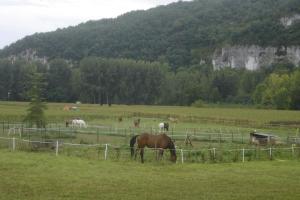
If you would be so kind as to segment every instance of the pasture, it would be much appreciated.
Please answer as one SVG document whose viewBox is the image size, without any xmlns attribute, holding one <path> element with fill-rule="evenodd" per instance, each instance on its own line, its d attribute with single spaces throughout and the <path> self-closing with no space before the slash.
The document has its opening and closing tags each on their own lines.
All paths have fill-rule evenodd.
<svg viewBox="0 0 300 200">
<path fill-rule="evenodd" d="M 5 102 L 0 102 L 0 199 L 31 199 L 182 199 L 299 199 L 299 169 L 300 147 L 288 144 L 286 138 L 299 136 L 298 130 L 300 122 L 300 113 L 296 111 L 286 111 L 264 110 L 233 108 L 199 108 L 163 106 L 136 106 L 114 105 L 112 107 L 95 105 L 78 105 L 78 110 L 63 111 L 65 105 L 76 106 L 72 104 L 54 103 L 49 104 L 46 113 L 48 124 L 45 129 L 32 129 L 21 122 L 26 111 L 27 103 Z M 156 161 L 157 151 L 145 150 L 145 164 L 130 159 L 129 141 L 132 136 L 144 132 L 157 133 L 159 122 L 169 122 L 170 128 L 168 134 L 175 142 L 177 153 L 177 164 L 168 161 L 169 151 L 165 154 L 162 161 Z M 254 146 L 249 143 L 249 132 L 255 129 L 275 134 L 283 139 L 284 143 L 278 146 Z M 65 126 L 65 120 L 79 117 L 87 122 L 88 128 L 74 128 Z M 136 128 L 132 122 L 140 118 L 140 126 Z M 191 138 L 192 146 L 186 144 L 187 135 Z M 176 118 L 179 122 L 170 122 L 169 117 Z"/>
<path fill-rule="evenodd" d="M 133 162 L 124 162 L 102 161 L 89 160 L 73 157 L 60 156 L 56 157 L 50 154 L 31 153 L 23 152 L 9 152 L 5 150 L 0 150 L 0 199 L 6 200 L 15 199 L 23 200 L 72 199 L 149 199 L 166 199 L 170 200 L 175 199 L 208 199 L 212 200 L 217 199 L 259 199 L 264 200 L 268 199 L 279 200 L 283 199 L 287 200 L 300 198 L 299 186 L 299 161 L 290 161 L 252 162 L 245 164 L 241 163 L 200 165 L 196 164 L 183 165 L 159 163 L 150 163 L 140 164 Z"/>
<path fill-rule="evenodd" d="M 242 108 L 200 108 L 173 106 L 162 106 L 114 105 L 110 107 L 105 105 L 103 106 L 87 104 L 78 105 L 79 109 L 76 111 L 64 111 L 63 109 L 64 105 L 73 105 L 75 104 L 53 103 L 49 103 L 46 113 L 47 117 L 50 122 L 55 122 L 60 123 L 69 118 L 79 116 L 91 124 L 97 124 L 116 125 L 118 116 L 122 116 L 124 119 L 121 126 L 127 127 L 132 125 L 132 118 L 139 118 L 152 119 L 141 122 L 146 126 L 157 125 L 161 120 L 165 120 L 169 117 L 174 117 L 178 119 L 178 128 L 191 128 L 206 127 L 211 125 L 228 126 L 238 126 L 256 128 L 262 127 L 262 128 L 279 125 L 287 127 L 300 126 L 300 111 L 273 110 Z M 29 103 L 13 102 L 0 102 L 0 121 L 21 121 L 26 113 L 26 107 Z"/>
<path fill-rule="evenodd" d="M 0 119 L 4 120 L 0 124 L 0 137 L 17 137 L 16 143 L 12 145 L 12 140 L 0 139 L 0 147 L 10 149 L 14 148 L 27 151 L 39 150 L 37 143 L 33 144 L 29 141 L 42 141 L 57 140 L 64 144 L 59 145 L 58 154 L 72 155 L 99 160 L 109 152 L 108 158 L 116 160 L 129 160 L 129 140 L 133 135 L 145 132 L 157 134 L 159 130 L 158 123 L 167 121 L 170 125 L 168 134 L 175 142 L 176 148 L 182 162 L 195 162 L 204 163 L 249 161 L 254 160 L 295 159 L 300 158 L 300 147 L 289 144 L 289 137 L 299 137 L 299 129 L 300 115 L 299 111 L 287 111 L 232 108 L 202 108 L 159 106 L 137 106 L 115 105 L 111 107 L 97 105 L 50 103 L 46 112 L 48 123 L 46 129 L 32 129 L 23 124 L 19 123 L 25 114 L 27 103 L 0 102 Z M 249 133 L 255 129 L 264 132 L 268 132 L 280 137 L 281 146 L 269 146 L 259 147 L 249 144 Z M 65 127 L 65 122 L 72 118 L 83 118 L 87 123 L 89 128 L 79 128 Z M 157 152 L 147 151 L 146 161 L 154 159 Z M 66 105 L 79 107 L 78 109 L 67 111 L 63 109 Z M 132 123 L 138 119 L 142 120 L 138 128 Z M 18 139 L 18 134 L 8 134 L 14 132 L 22 132 L 22 137 Z M 177 119 L 177 123 L 170 121 L 170 117 Z M 187 145 L 187 136 L 191 141 L 192 145 Z M 54 148 L 49 150 L 53 152 Z"/>
</svg>

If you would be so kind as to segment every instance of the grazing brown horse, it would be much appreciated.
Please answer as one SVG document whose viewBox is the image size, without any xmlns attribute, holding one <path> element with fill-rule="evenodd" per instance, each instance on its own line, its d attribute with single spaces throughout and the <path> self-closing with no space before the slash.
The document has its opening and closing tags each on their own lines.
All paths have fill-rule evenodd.
<svg viewBox="0 0 300 200">
<path fill-rule="evenodd" d="M 159 149 L 159 158 L 163 157 L 164 149 L 169 149 L 171 155 L 170 159 L 172 162 L 176 162 L 176 158 L 177 159 L 175 146 L 171 138 L 169 137 L 165 134 L 156 135 L 152 135 L 147 133 L 142 133 L 144 134 L 133 136 L 130 141 L 131 155 L 131 157 L 136 156 L 138 150 L 140 151 L 141 161 L 143 164 L 144 160 L 143 156 L 144 154 L 144 149 L 145 147 Z M 137 143 L 136 152 L 135 151 L 134 147 L 135 143 Z"/>
</svg>

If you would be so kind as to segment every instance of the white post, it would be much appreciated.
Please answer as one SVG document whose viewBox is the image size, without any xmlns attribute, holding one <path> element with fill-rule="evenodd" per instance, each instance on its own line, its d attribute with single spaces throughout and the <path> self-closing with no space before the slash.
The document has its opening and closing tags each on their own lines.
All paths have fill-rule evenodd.
<svg viewBox="0 0 300 200">
<path fill-rule="evenodd" d="M 59 148 L 58 139 L 56 142 L 56 156 L 58 156 L 58 152 Z"/>
<path fill-rule="evenodd" d="M 15 150 L 15 138 L 14 136 L 12 142 L 13 140 L 13 145 L 12 148 L 14 152 Z"/>
<path fill-rule="evenodd" d="M 184 161 L 183 150 L 181 148 L 181 162 L 184 163 Z"/>
<path fill-rule="evenodd" d="M 245 162 L 245 149 L 243 147 L 242 152 L 242 162 Z"/>
<path fill-rule="evenodd" d="M 272 147 L 271 146 L 269 150 L 270 160 L 272 157 Z"/>
<path fill-rule="evenodd" d="M 105 155 L 105 160 L 107 160 L 108 146 L 108 144 L 105 144 L 105 153 L 104 157 Z"/>
<path fill-rule="evenodd" d="M 213 148 L 213 157 L 215 160 L 216 156 L 216 148 Z"/>
</svg>

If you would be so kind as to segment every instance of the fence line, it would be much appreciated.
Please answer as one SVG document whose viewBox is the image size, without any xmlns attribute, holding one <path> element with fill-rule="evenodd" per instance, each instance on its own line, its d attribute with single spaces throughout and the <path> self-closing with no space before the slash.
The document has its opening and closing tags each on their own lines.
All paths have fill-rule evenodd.
<svg viewBox="0 0 300 200">
<path fill-rule="evenodd" d="M 23 132 L 27 133 L 29 137 L 33 133 L 28 134 L 28 130 L 38 134 L 44 134 L 46 135 L 52 132 L 55 132 L 59 134 L 63 134 L 67 133 L 74 134 L 78 133 L 89 134 L 95 134 L 98 136 L 100 135 L 123 136 L 127 137 L 128 135 L 137 134 L 145 131 L 149 131 L 149 128 L 151 129 L 151 133 L 159 133 L 158 129 L 151 127 L 146 127 L 137 129 L 132 127 L 126 128 L 121 128 L 109 126 L 89 125 L 89 127 L 85 130 L 77 128 L 66 128 L 64 124 L 53 123 L 49 123 L 46 128 L 29 128 L 24 124 L 20 122 L 12 123 L 7 123 L 3 121 L 2 123 L 3 135 L 8 128 L 8 137 L 11 133 L 11 135 L 19 134 L 21 139 Z M 234 129 L 230 128 L 193 128 L 187 129 L 180 131 L 176 131 L 172 128 L 167 134 L 172 138 L 177 139 L 185 139 L 185 137 L 189 136 L 195 140 L 199 139 L 200 140 L 226 142 L 235 142 L 242 141 L 243 144 L 248 139 L 245 137 L 246 131 L 241 131 L 239 127 Z M 281 140 L 287 143 L 293 143 L 300 144 L 300 137 L 287 136 L 285 137 L 281 137 Z M 249 131 L 246 132 L 249 133 Z"/>
<path fill-rule="evenodd" d="M 217 151 L 226 152 L 240 152 L 242 157 L 242 162 L 245 162 L 245 155 L 247 152 L 256 151 L 264 151 L 268 152 L 269 156 L 269 160 L 273 158 L 273 151 L 278 150 L 291 150 L 292 157 L 296 156 L 295 155 L 295 152 L 297 149 L 300 150 L 300 147 L 298 146 L 292 145 L 291 147 L 277 148 L 279 147 L 259 148 L 252 148 L 244 149 L 246 148 L 238 149 L 220 149 L 214 148 L 200 149 L 196 149 L 190 150 L 179 148 L 181 149 L 175 149 L 175 150 L 180 152 L 181 163 L 184 163 L 186 159 L 185 153 L 201 152 L 206 151 L 211 152 L 212 154 L 212 159 L 216 161 L 217 155 Z M 16 137 L 10 138 L 0 137 L 0 139 L 8 141 L 11 140 L 11 145 L 8 145 L 8 148 L 11 148 L 13 152 L 14 151 L 16 150 L 16 141 L 21 141 L 26 142 L 29 144 L 37 144 L 35 143 L 44 144 L 52 144 L 52 146 L 46 146 L 55 149 L 55 153 L 58 157 L 60 148 L 64 146 L 69 146 L 90 147 L 104 147 L 104 160 L 108 160 L 109 150 L 109 146 L 110 148 L 122 150 L 121 149 L 125 150 L 129 150 L 130 148 L 131 147 L 126 147 L 116 146 L 109 144 L 92 144 L 94 145 L 84 144 L 65 143 L 58 141 L 60 140 L 52 141 L 37 141 L 27 140 L 15 138 Z M 146 148 L 150 150 L 156 151 L 160 150 L 160 148 Z M 300 155 L 300 151 L 299 152 L 299 157 Z"/>
</svg>

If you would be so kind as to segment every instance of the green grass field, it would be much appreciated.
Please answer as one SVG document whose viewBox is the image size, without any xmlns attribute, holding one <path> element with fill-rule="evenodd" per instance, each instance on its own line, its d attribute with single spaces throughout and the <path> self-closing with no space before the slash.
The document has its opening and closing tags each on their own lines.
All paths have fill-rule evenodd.
<svg viewBox="0 0 300 200">
<path fill-rule="evenodd" d="M 162 199 L 170 200 L 173 199 L 193 199 L 197 200 L 202 199 L 260 199 L 264 200 L 269 199 L 277 200 L 300 199 L 300 194 L 299 186 L 300 166 L 299 161 L 278 161 L 225 164 L 191 164 L 187 165 L 158 163 L 151 163 L 141 164 L 137 162 L 130 162 L 94 161 L 78 158 L 36 153 L 10 152 L 0 149 L 0 200 L 34 200 L 85 199 Z"/>
<path fill-rule="evenodd" d="M 169 116 L 178 118 L 179 122 L 175 123 L 170 122 L 171 131 L 168 134 L 177 141 L 175 144 L 177 149 L 191 150 L 194 152 L 185 152 L 184 158 L 189 162 L 241 162 L 241 149 L 245 148 L 254 150 L 247 151 L 245 155 L 247 160 L 269 160 L 268 149 L 262 151 L 253 145 L 249 145 L 249 132 L 255 129 L 262 132 L 271 133 L 280 137 L 280 141 L 284 144 L 276 147 L 290 149 L 273 151 L 276 159 L 292 159 L 299 158 L 299 152 L 298 148 L 293 155 L 290 143 L 285 144 L 289 136 L 297 136 L 299 133 L 297 124 L 300 120 L 300 111 L 261 110 L 246 108 L 199 108 L 183 107 L 161 106 L 137 106 L 115 105 L 111 107 L 105 106 L 80 104 L 78 111 L 64 111 L 63 106 L 73 104 L 55 103 L 49 103 L 46 115 L 49 121 L 46 131 L 39 131 L 25 130 L 22 134 L 22 139 L 41 141 L 48 139 L 61 140 L 65 142 L 80 144 L 110 144 L 114 146 L 122 148 L 120 157 L 128 160 L 128 148 L 130 137 L 134 134 L 138 134 L 142 132 L 158 132 L 158 122 L 166 121 Z M 0 102 L 0 137 L 7 137 L 11 127 L 15 127 L 13 123 L 21 121 L 26 112 L 28 103 L 12 102 Z M 76 155 L 80 157 L 92 157 L 96 159 L 103 154 L 103 149 L 71 147 L 64 145 L 64 148 L 60 149 L 60 154 L 72 155 Z M 90 126 L 86 129 L 75 130 L 70 128 L 66 128 L 64 122 L 73 117 L 82 117 Z M 25 142 L 17 142 L 16 149 L 30 151 L 31 147 Z M 1 139 L 0 146 L 5 149 L 12 148 L 12 144 L 7 142 L 5 139 Z M 185 140 L 186 134 L 191 135 L 193 147 L 185 145 Z M 141 118 L 141 123 L 140 128 L 133 128 L 133 120 L 137 118 Z M 275 126 L 269 127 L 265 125 L 271 122 L 284 122 L 285 126 Z M 120 159 L 117 151 L 111 150 L 109 156 Z M 212 158 L 211 149 L 216 148 L 216 157 Z M 121 123 L 117 121 L 118 116 L 124 117 Z M 104 129 L 96 128 L 98 127 L 105 127 Z"/>
<path fill-rule="evenodd" d="M 274 150 L 271 162 L 267 151 L 259 151 L 247 152 L 245 163 L 241 163 L 241 152 L 225 152 L 229 149 L 246 148 L 254 148 L 248 144 L 249 131 L 255 129 L 273 133 L 280 136 L 297 135 L 300 122 L 300 111 L 261 110 L 246 108 L 202 108 L 159 106 L 137 106 L 115 105 L 111 107 L 95 105 L 79 105 L 79 111 L 63 111 L 64 105 L 73 105 L 61 103 L 49 103 L 46 115 L 49 120 L 48 133 L 25 131 L 21 139 L 32 139 L 62 138 L 67 142 L 86 144 L 89 143 L 120 145 L 126 149 L 118 153 L 118 149 L 109 148 L 108 160 L 104 160 L 104 148 L 68 146 L 64 145 L 59 151 L 59 155 L 55 157 L 55 150 L 51 149 L 33 151 L 28 143 L 18 139 L 16 143 L 16 152 L 11 152 L 12 140 L 2 139 L 0 143 L 0 200 L 31 199 L 119 199 L 244 199 L 300 199 L 299 185 L 300 165 L 299 159 L 300 152 L 297 148 L 293 154 L 290 150 L 282 151 Z M 199 152 L 185 152 L 185 164 L 181 164 L 179 151 L 177 164 L 172 164 L 167 161 L 168 153 L 162 162 L 155 161 L 155 152 L 147 151 L 145 164 L 130 160 L 128 144 L 131 135 L 144 131 L 155 131 L 159 122 L 167 120 L 170 116 L 178 119 L 179 123 L 171 123 L 172 134 L 193 134 L 220 133 L 229 135 L 233 137 L 243 135 L 243 142 L 214 140 L 193 141 L 194 148 L 201 148 Z M 20 122 L 24 117 L 28 103 L 10 102 L 0 102 L 0 136 L 8 138 L 8 132 L 15 122 Z M 85 129 L 85 133 L 63 127 L 65 120 L 74 117 L 82 117 L 90 127 Z M 119 129 L 124 130 L 113 137 L 90 126 L 106 126 L 110 132 Z M 211 160 L 211 152 L 204 148 L 217 148 L 216 160 Z M 141 127 L 137 129 L 133 128 L 133 120 L 141 117 Z M 183 140 L 176 140 L 176 147 L 181 148 L 186 148 Z M 120 116 L 124 117 L 121 123 L 116 119 Z M 57 130 L 53 132 L 49 131 L 52 127 Z M 279 123 L 283 126 L 272 126 Z"/>
<path fill-rule="evenodd" d="M 275 122 L 275 123 L 300 124 L 300 111 L 273 110 L 242 108 L 215 108 L 217 107 L 205 108 L 184 107 L 176 106 L 138 106 L 116 105 L 109 107 L 105 105 L 103 106 L 87 104 L 75 105 L 79 107 L 79 111 L 63 111 L 63 107 L 66 105 L 73 105 L 75 104 L 61 103 L 49 103 L 46 114 L 50 122 L 58 122 L 71 117 L 75 117 L 79 116 L 92 123 L 107 122 L 113 123 L 117 121 L 117 117 L 121 116 L 126 119 L 135 117 L 159 119 L 161 120 L 166 119 L 170 116 L 178 118 L 179 122 L 200 123 L 220 124 L 241 125 L 262 125 L 266 123 L 270 123 Z M 25 114 L 28 103 L 16 102 L 0 102 L 0 119 L 13 121 L 22 120 L 22 118 Z"/>
</svg>

